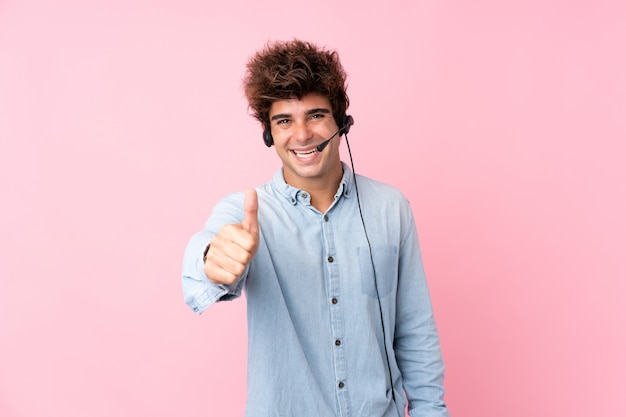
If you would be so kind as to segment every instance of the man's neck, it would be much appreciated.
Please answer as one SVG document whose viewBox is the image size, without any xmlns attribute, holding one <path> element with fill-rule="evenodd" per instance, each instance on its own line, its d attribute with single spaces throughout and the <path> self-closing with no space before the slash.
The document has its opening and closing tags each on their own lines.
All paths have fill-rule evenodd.
<svg viewBox="0 0 626 417">
<path fill-rule="evenodd" d="M 332 204 L 334 200 L 341 178 L 339 178 L 339 181 L 333 182 L 327 182 L 324 186 L 317 188 L 308 187 L 306 191 L 310 194 L 311 198 L 311 205 L 313 206 L 321 212 L 325 213 Z"/>
<path fill-rule="evenodd" d="M 333 176 L 317 179 L 308 179 L 305 184 L 295 185 L 297 184 L 290 184 L 305 191 L 311 196 L 311 205 L 324 214 L 332 204 L 334 199 L 343 175 L 343 169 L 341 169 L 336 171 Z"/>
</svg>

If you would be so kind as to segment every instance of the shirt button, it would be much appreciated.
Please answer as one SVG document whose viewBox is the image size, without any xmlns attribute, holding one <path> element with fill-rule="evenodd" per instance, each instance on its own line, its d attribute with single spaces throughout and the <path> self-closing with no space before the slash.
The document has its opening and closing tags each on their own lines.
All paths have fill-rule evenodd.
<svg viewBox="0 0 626 417">
<path fill-rule="evenodd" d="M 339 301 L 335 298 L 332 298 L 331 302 L 333 303 L 331 304 L 337 304 L 338 302 Z"/>
<path fill-rule="evenodd" d="M 296 200 L 293 198 L 291 198 L 291 202 L 294 203 L 295 203 Z"/>
<path fill-rule="evenodd" d="M 328 222 L 329 221 L 329 217 L 326 215 L 324 215 L 324 221 Z"/>
<path fill-rule="evenodd" d="M 341 342 L 339 339 L 335 341 L 335 345 L 338 346 L 342 345 L 341 344 Z"/>
<path fill-rule="evenodd" d="M 338 385 L 339 388 L 342 388 L 346 385 L 342 382 L 339 382 Z"/>
<path fill-rule="evenodd" d="M 331 256 L 328 257 L 328 262 L 332 263 L 334 262 L 334 258 Z"/>
<path fill-rule="evenodd" d="M 302 198 L 306 199 L 307 197 L 308 199 L 308 194 L 307 193 L 303 193 L 302 196 Z"/>
</svg>

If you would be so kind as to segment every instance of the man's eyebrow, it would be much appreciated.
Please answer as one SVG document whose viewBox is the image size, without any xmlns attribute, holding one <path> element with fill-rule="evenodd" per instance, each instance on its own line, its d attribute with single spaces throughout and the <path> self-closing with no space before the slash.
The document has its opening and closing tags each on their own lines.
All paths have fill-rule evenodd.
<svg viewBox="0 0 626 417">
<path fill-rule="evenodd" d="M 306 114 L 309 115 L 319 113 L 329 114 L 330 112 L 330 110 L 326 108 L 317 108 L 313 109 L 306 111 Z"/>
<path fill-rule="evenodd" d="M 271 117 L 271 121 L 278 120 L 278 119 L 282 119 L 291 117 L 291 115 L 289 114 L 277 114 Z"/>
<path fill-rule="evenodd" d="M 316 108 L 308 110 L 304 113 L 308 116 L 309 115 L 322 113 L 325 114 L 330 114 L 330 110 L 326 108 Z M 289 114 L 277 114 L 272 116 L 270 120 L 273 121 L 281 119 L 289 118 L 293 115 Z"/>
</svg>

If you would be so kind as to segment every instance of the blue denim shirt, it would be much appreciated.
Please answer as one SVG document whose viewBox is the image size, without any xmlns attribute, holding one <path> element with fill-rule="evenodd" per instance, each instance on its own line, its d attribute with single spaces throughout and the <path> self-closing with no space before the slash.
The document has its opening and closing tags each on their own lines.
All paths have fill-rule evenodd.
<svg viewBox="0 0 626 417">
<path fill-rule="evenodd" d="M 258 187 L 260 242 L 257 254 L 238 281 L 232 285 L 218 285 L 210 282 L 203 271 L 203 251 L 224 223 L 241 223 L 243 216 L 243 193 L 232 194 L 216 205 L 204 229 L 191 238 L 185 254 L 182 279 L 185 302 L 199 314 L 214 302 L 234 299 L 246 291 L 248 318 L 248 391 L 246 417 L 330 417 L 394 417 L 403 416 L 407 401 L 410 416 L 431 417 L 449 416 L 443 398 L 443 379 L 444 367 L 412 213 L 408 202 L 398 190 L 388 185 L 357 175 L 358 187 L 365 224 L 370 241 L 376 280 L 357 204 L 352 172 L 344 163 L 344 174 L 332 204 L 325 214 L 312 207 L 309 194 L 285 183 L 281 168 L 270 182 Z M 387 346 L 396 402 L 392 399 L 389 372 L 383 343 Z M 384 339 L 375 281 L 377 282 L 385 329 Z"/>
</svg>

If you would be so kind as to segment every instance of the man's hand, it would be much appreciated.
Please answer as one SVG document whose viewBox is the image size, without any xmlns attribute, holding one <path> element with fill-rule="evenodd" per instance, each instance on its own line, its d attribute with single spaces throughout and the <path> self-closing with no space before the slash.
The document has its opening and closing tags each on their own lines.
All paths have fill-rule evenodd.
<svg viewBox="0 0 626 417">
<path fill-rule="evenodd" d="M 258 206 L 258 198 L 255 190 L 251 189 L 245 192 L 244 201 L 244 220 L 239 224 L 228 224 L 223 226 L 218 234 L 213 237 L 204 263 L 204 271 L 212 282 L 220 284 L 233 284 L 244 271 L 255 255 L 259 245 Z"/>
</svg>

